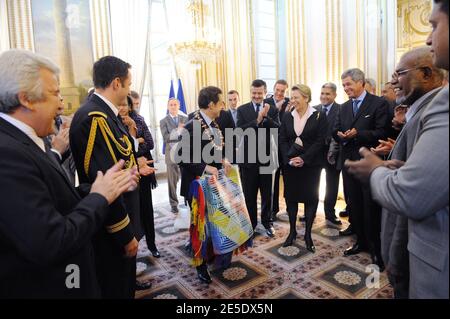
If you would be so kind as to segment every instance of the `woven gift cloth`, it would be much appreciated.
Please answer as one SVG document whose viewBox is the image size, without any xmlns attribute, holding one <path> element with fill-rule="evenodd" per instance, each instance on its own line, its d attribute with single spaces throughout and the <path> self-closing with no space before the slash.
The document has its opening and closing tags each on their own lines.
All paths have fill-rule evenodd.
<svg viewBox="0 0 450 319">
<path fill-rule="evenodd" d="M 204 176 L 196 180 L 191 184 L 192 202 L 190 236 L 191 243 L 193 254 L 193 265 L 198 266 L 202 264 L 204 260 L 210 262 L 218 256 L 232 253 L 236 254 L 245 250 L 251 246 L 251 239 L 253 234 L 253 230 L 250 218 L 247 210 L 239 176 L 237 169 L 233 167 L 226 176 L 224 170 L 220 170 L 217 178 L 210 176 Z"/>
</svg>

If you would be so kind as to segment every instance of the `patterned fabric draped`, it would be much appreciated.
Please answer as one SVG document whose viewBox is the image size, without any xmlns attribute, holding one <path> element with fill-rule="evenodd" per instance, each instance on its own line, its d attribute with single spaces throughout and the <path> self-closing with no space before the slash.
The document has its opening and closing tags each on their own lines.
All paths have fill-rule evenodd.
<svg viewBox="0 0 450 319">
<path fill-rule="evenodd" d="M 251 240 L 253 233 L 252 227 L 248 212 L 246 207 L 238 172 L 234 167 L 227 177 L 223 170 L 219 171 L 219 178 L 217 179 L 209 176 L 205 176 L 194 181 L 191 186 L 191 191 L 193 195 L 190 232 L 194 266 L 201 265 L 204 260 L 211 261 L 215 257 L 229 253 L 238 253 L 244 251 L 251 246 Z"/>
</svg>

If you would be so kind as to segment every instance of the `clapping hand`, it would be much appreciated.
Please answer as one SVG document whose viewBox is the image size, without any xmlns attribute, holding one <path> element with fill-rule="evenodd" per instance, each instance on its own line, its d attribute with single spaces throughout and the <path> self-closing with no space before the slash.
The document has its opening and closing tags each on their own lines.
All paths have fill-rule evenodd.
<svg viewBox="0 0 450 319">
<path fill-rule="evenodd" d="M 62 128 L 62 125 L 61 128 L 58 134 L 54 136 L 53 137 L 51 141 L 52 148 L 59 152 L 61 155 L 65 153 L 69 148 L 69 128 Z"/>
<path fill-rule="evenodd" d="M 375 154 L 379 156 L 388 156 L 394 147 L 396 141 L 392 139 L 388 138 L 388 141 L 380 140 L 379 141 L 380 144 L 375 148 L 371 148 L 371 151 Z"/>
<path fill-rule="evenodd" d="M 264 104 L 264 108 L 259 112 L 257 120 L 258 125 L 263 121 L 266 116 L 267 118 L 268 113 L 270 110 L 270 105 L 266 103 Z"/>
<path fill-rule="evenodd" d="M 153 174 L 157 171 L 154 167 L 148 166 L 154 163 L 154 161 L 152 160 L 146 160 L 148 159 L 144 157 L 140 157 L 139 159 L 138 157 L 138 162 L 139 172 L 141 176 L 149 176 Z"/>
<path fill-rule="evenodd" d="M 393 128 L 399 131 L 400 131 L 406 122 L 406 114 L 408 110 L 407 106 L 401 105 L 400 105 L 396 107 L 394 111 L 394 117 L 392 121 L 393 127 Z"/>
<path fill-rule="evenodd" d="M 361 148 L 359 153 L 362 157 L 361 161 L 351 161 L 349 160 L 345 161 L 345 167 L 347 168 L 349 173 L 353 175 L 360 180 L 364 182 L 368 182 L 372 173 L 375 169 L 379 167 L 384 166 L 384 162 L 376 155 L 374 154 L 366 148 Z"/>
<path fill-rule="evenodd" d="M 96 193 L 101 195 L 108 201 L 108 205 L 112 203 L 122 194 L 136 188 L 138 184 L 138 177 L 136 169 L 132 169 L 122 170 L 125 163 L 122 159 L 112 167 L 104 174 L 99 171 L 96 179 L 92 185 L 90 193 Z"/>
</svg>

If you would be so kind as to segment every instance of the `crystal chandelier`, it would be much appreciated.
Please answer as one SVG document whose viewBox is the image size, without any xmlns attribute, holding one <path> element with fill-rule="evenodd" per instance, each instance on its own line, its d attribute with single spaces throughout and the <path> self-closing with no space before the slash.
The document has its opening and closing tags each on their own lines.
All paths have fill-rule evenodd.
<svg viewBox="0 0 450 319">
<path fill-rule="evenodd" d="M 200 65 L 201 62 L 212 60 L 220 54 L 221 49 L 219 32 L 211 25 L 210 21 L 209 8 L 202 0 L 190 0 L 187 9 L 191 18 L 191 26 L 183 26 L 182 38 L 177 41 L 173 44 L 171 49 L 173 54 L 177 58 L 195 65 Z"/>
</svg>

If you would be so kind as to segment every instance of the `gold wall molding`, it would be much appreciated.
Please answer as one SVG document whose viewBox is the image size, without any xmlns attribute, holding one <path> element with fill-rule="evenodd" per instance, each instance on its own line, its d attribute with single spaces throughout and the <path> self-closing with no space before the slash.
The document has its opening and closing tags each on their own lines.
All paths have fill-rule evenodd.
<svg viewBox="0 0 450 319">
<path fill-rule="evenodd" d="M 30 50 L 34 51 L 34 45 L 33 28 L 32 21 L 31 4 L 30 0 L 7 0 L 8 23 L 9 27 L 10 47 L 14 48 Z"/>
<path fill-rule="evenodd" d="M 417 47 L 425 45 L 427 37 L 431 31 L 431 27 L 428 21 L 432 8 L 432 0 L 398 0 L 397 5 L 397 55 L 399 56 L 405 52 Z"/>
</svg>

